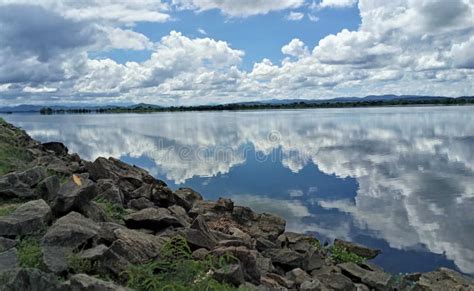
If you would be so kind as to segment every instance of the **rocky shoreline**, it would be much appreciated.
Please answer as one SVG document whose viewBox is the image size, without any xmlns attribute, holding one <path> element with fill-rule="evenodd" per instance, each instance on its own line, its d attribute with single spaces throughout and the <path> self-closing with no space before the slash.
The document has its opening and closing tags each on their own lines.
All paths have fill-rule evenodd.
<svg viewBox="0 0 474 291">
<path fill-rule="evenodd" d="M 332 246 L 323 246 L 315 237 L 285 231 L 285 220 L 273 214 L 253 212 L 250 208 L 236 205 L 229 199 L 221 198 L 217 201 L 206 201 L 194 190 L 185 187 L 172 192 L 163 182 L 152 177 L 147 171 L 112 158 L 99 158 L 92 162 L 83 160 L 76 154 L 70 154 L 64 144 L 53 142 L 42 144 L 32 139 L 23 131 L 0 119 L 0 159 L 0 290 L 272 290 L 474 290 L 473 280 L 445 267 L 426 273 L 391 275 L 368 261 L 379 255 L 379 251 L 337 239 Z"/>
</svg>

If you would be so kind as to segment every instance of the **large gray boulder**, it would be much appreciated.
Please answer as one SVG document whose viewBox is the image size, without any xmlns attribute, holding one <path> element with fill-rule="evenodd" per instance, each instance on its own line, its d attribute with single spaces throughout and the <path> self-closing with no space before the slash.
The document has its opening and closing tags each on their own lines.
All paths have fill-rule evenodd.
<svg viewBox="0 0 474 291">
<path fill-rule="evenodd" d="M 55 175 L 48 177 L 44 179 L 37 185 L 36 190 L 40 198 L 44 199 L 48 203 L 52 202 L 57 195 L 58 192 L 61 186 L 60 179 Z"/>
<path fill-rule="evenodd" d="M 46 178 L 47 174 L 46 168 L 39 166 L 32 168 L 27 170 L 23 172 L 14 172 L 0 177 L 0 197 L 32 198 L 38 197 L 34 188 L 40 181 Z"/>
<path fill-rule="evenodd" d="M 365 269 L 356 264 L 351 262 L 347 262 L 338 265 L 344 275 L 350 278 L 356 282 L 361 282 L 366 285 L 376 290 L 383 290 L 387 289 L 391 278 L 391 275 L 377 269 L 369 269 L 367 265 Z"/>
<path fill-rule="evenodd" d="M 203 200 L 202 195 L 199 193 L 189 188 L 180 188 L 174 192 L 173 195 L 175 200 L 178 205 L 182 207 L 187 211 L 189 211 L 194 206 L 197 201 L 199 201 Z"/>
<path fill-rule="evenodd" d="M 245 280 L 255 284 L 259 284 L 261 275 L 257 263 L 257 257 L 258 255 L 256 250 L 250 250 L 242 246 L 237 247 L 220 247 L 216 248 L 211 252 L 213 255 L 218 257 L 226 255 L 230 255 L 237 259 L 241 265 Z"/>
<path fill-rule="evenodd" d="M 127 229 L 120 229 L 120 228 L 113 231 L 117 239 L 113 243 L 110 248 L 110 250 L 132 263 L 144 263 L 159 256 L 161 249 L 167 240 L 166 238 L 143 233 L 139 231 Z"/>
<path fill-rule="evenodd" d="M 125 221 L 126 226 L 133 229 L 148 229 L 156 231 L 170 227 L 184 227 L 187 223 L 176 217 L 166 208 L 147 208 L 131 214 L 126 216 Z"/>
<path fill-rule="evenodd" d="M 101 179 L 97 181 L 98 193 L 98 197 L 99 197 L 116 204 L 122 207 L 124 206 L 124 199 L 122 191 L 120 189 L 116 183 L 111 179 Z"/>
<path fill-rule="evenodd" d="M 334 246 L 343 248 L 347 250 L 348 251 L 360 256 L 368 259 L 372 259 L 376 257 L 377 255 L 381 253 L 381 251 L 376 249 L 372 249 L 355 243 L 342 240 L 338 239 L 335 239 L 334 244 Z"/>
<path fill-rule="evenodd" d="M 53 153 L 57 155 L 65 155 L 68 153 L 68 149 L 63 143 L 59 142 L 46 142 L 48 143 L 44 143 L 40 146 L 43 150 L 52 152 Z"/>
<path fill-rule="evenodd" d="M 410 276 L 413 277 L 417 277 L 417 280 L 413 283 L 415 284 L 413 290 L 439 291 L 450 290 L 459 290 L 474 291 L 474 279 L 464 276 L 459 273 L 447 268 L 439 268 L 438 270 L 418 275 L 420 276 Z"/>
<path fill-rule="evenodd" d="M 275 266 L 277 265 L 283 268 L 284 270 L 289 271 L 295 268 L 302 268 L 305 260 L 305 256 L 290 249 L 284 248 L 280 249 L 279 248 L 275 249 L 271 249 L 265 250 L 262 254 L 266 257 L 270 258 Z"/>
<path fill-rule="evenodd" d="M 97 188 L 96 184 L 92 181 L 86 178 L 84 178 L 78 175 L 74 175 L 65 183 L 61 185 L 57 195 L 52 204 L 53 213 L 57 216 L 60 216 L 67 213 L 71 211 L 79 211 L 83 205 L 87 203 L 94 198 L 97 194 Z"/>
<path fill-rule="evenodd" d="M 0 290 L 17 291 L 59 291 L 68 290 L 68 286 L 64 283 L 60 283 L 55 275 L 42 272 L 38 269 L 28 268 L 22 268 L 12 274 L 8 281 Z"/>
<path fill-rule="evenodd" d="M 100 179 L 110 179 L 115 181 L 122 180 L 127 180 L 131 182 L 137 189 L 144 183 L 152 184 L 159 182 L 154 178 L 145 170 L 137 167 L 129 165 L 119 160 L 112 157 L 108 159 L 102 157 L 98 157 L 93 163 L 88 163 L 86 166 L 90 174 L 92 179 L 96 181 Z"/>
<path fill-rule="evenodd" d="M 70 290 L 73 291 L 121 291 L 130 290 L 119 285 L 92 277 L 85 274 L 77 274 L 70 277 Z"/>
<path fill-rule="evenodd" d="M 326 273 L 328 274 L 324 274 L 318 275 L 316 279 L 317 279 L 321 282 L 324 287 L 322 290 L 346 291 L 355 291 L 358 289 L 357 288 L 353 282 L 348 278 L 341 274 L 337 273 Z"/>
<path fill-rule="evenodd" d="M 0 252 L 2 252 L 10 249 L 14 247 L 18 244 L 18 241 L 15 240 L 2 237 L 0 237 Z"/>
<path fill-rule="evenodd" d="M 10 248 L 9 250 L 2 252 L 0 252 L 0 275 L 5 272 L 8 271 L 14 270 L 14 269 L 19 267 L 19 262 L 16 248 Z"/>
<path fill-rule="evenodd" d="M 51 209 L 49 206 L 44 200 L 40 199 L 27 202 L 21 205 L 12 213 L 7 216 L 0 217 L 0 236 L 16 236 L 33 234 L 44 228 L 52 220 Z"/>
<path fill-rule="evenodd" d="M 230 264 L 214 271 L 213 278 L 220 282 L 232 284 L 232 285 L 237 286 L 244 283 L 245 282 L 244 275 L 242 268 L 240 264 Z"/>
<path fill-rule="evenodd" d="M 181 231 L 192 249 L 196 249 L 203 248 L 210 250 L 216 246 L 217 242 L 217 238 L 210 231 L 207 224 L 202 216 L 198 216 L 192 223 L 190 228 L 187 228 Z"/>
<path fill-rule="evenodd" d="M 57 220 L 48 230 L 41 242 L 43 254 L 43 260 L 49 270 L 55 273 L 61 273 L 67 270 L 68 266 L 68 258 L 74 250 L 86 245 L 94 244 L 97 238 L 100 227 L 93 221 L 76 212 L 72 212 L 67 215 Z"/>
</svg>

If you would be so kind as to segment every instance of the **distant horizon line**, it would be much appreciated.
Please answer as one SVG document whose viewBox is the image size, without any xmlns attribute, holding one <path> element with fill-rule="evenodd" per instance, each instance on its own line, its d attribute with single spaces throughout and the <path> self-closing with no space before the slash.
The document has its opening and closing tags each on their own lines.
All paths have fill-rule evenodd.
<svg viewBox="0 0 474 291">
<path fill-rule="evenodd" d="M 77 103 L 57 103 L 48 105 L 31 103 L 23 103 L 12 105 L 0 105 L 0 109 L 11 108 L 16 108 L 24 106 L 39 107 L 47 108 L 48 107 L 84 108 L 91 107 L 105 107 L 109 106 L 126 107 L 142 105 L 165 107 L 187 107 L 210 106 L 217 106 L 237 104 L 248 104 L 252 103 L 271 104 L 271 102 L 301 102 L 308 101 L 306 102 L 330 101 L 348 99 L 354 99 L 375 98 L 391 97 L 392 99 L 401 98 L 449 98 L 453 99 L 462 98 L 474 98 L 474 95 L 451 96 L 435 95 L 418 95 L 404 94 L 400 95 L 394 94 L 383 94 L 377 95 L 373 94 L 360 97 L 358 96 L 344 96 L 318 99 L 298 98 L 288 98 L 280 99 L 276 98 L 270 99 L 259 100 L 239 101 L 227 103 L 211 103 L 203 104 L 181 105 L 164 105 L 141 102 L 135 103 L 131 102 L 117 103 L 83 103 L 85 104 Z"/>
</svg>

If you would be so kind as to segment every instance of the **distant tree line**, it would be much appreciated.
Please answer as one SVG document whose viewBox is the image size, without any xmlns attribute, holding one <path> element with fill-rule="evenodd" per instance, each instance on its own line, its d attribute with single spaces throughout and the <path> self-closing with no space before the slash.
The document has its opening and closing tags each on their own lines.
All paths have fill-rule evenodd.
<svg viewBox="0 0 474 291">
<path fill-rule="evenodd" d="M 78 114 L 91 113 L 140 113 L 163 112 L 190 111 L 222 111 L 245 110 L 283 109 L 325 108 L 340 108 L 363 107 L 398 106 L 423 105 L 465 105 L 474 104 L 474 98 L 470 97 L 460 97 L 458 98 L 407 99 L 382 100 L 372 101 L 351 101 L 329 102 L 316 102 L 312 103 L 302 102 L 297 102 L 286 104 L 234 104 L 212 105 L 190 106 L 173 106 L 169 107 L 147 106 L 121 107 L 99 108 L 95 109 L 87 108 L 55 109 L 49 107 L 45 107 L 40 110 L 40 114 L 59 114 L 74 113 Z"/>
</svg>

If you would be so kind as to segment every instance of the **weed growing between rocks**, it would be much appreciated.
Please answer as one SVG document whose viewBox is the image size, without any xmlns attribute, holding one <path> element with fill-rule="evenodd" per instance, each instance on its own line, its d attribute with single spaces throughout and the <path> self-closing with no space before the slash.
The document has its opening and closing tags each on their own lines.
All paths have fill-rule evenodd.
<svg viewBox="0 0 474 291">
<path fill-rule="evenodd" d="M 78 254 L 74 253 L 68 257 L 68 265 L 72 272 L 76 274 L 80 274 L 81 273 L 85 274 L 89 274 L 93 272 L 96 268 L 96 264 L 95 264 L 91 261 L 87 259 L 81 258 Z"/>
<path fill-rule="evenodd" d="M 21 168 L 21 167 L 27 159 L 27 154 L 24 148 L 16 146 L 12 141 L 20 134 L 18 131 L 11 128 L 9 126 L 1 117 L 0 120 L 0 128 L 4 128 L 0 132 L 0 175 L 2 175 L 17 169 Z"/>
<path fill-rule="evenodd" d="M 358 264 L 360 264 L 366 261 L 366 259 L 358 255 L 347 250 L 346 248 L 333 245 L 335 246 L 330 247 L 329 250 L 333 259 L 338 263 L 342 263 L 351 262 Z"/>
<path fill-rule="evenodd" d="M 185 239 L 181 235 L 173 238 L 164 245 L 160 254 L 160 258 L 155 261 L 139 265 L 130 265 L 125 272 L 128 278 L 128 282 L 127 286 L 133 289 L 141 291 L 170 290 L 238 290 L 230 285 L 220 283 L 212 278 L 213 270 L 223 268 L 230 263 L 235 262 L 237 259 L 231 256 L 224 256 L 217 258 L 209 256 L 203 261 L 197 261 L 192 258 L 192 253 Z"/>
<path fill-rule="evenodd" d="M 42 253 L 40 244 L 39 240 L 35 237 L 24 237 L 20 242 L 18 248 L 18 256 L 20 263 L 21 267 L 34 268 L 40 268 L 42 261 Z"/>
<path fill-rule="evenodd" d="M 0 202 L 0 217 L 2 216 L 6 216 L 14 212 L 19 205 L 15 203 L 8 203 L 2 204 L 4 203 Z"/>
<path fill-rule="evenodd" d="M 127 214 L 126 210 L 119 205 L 110 201 L 103 197 L 96 197 L 94 200 L 104 211 L 106 215 L 110 220 L 123 224 L 123 222 L 124 218 Z"/>
</svg>

